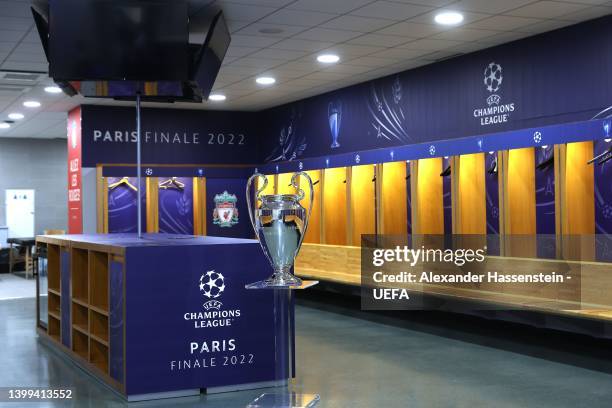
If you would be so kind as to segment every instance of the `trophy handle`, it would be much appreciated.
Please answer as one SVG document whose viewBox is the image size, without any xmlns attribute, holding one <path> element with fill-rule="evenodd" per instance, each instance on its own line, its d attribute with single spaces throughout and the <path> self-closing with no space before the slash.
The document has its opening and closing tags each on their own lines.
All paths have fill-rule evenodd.
<svg viewBox="0 0 612 408">
<path fill-rule="evenodd" d="M 300 176 L 305 177 L 308 183 L 310 190 L 310 203 L 307 215 L 304 221 L 304 230 L 297 247 L 296 254 L 299 250 L 306 235 L 307 230 L 313 206 L 314 196 L 314 189 L 312 181 L 309 175 L 305 172 L 300 172 L 294 173 L 291 179 L 291 185 L 297 189 L 298 195 L 297 200 L 300 201 L 305 197 L 305 193 L 303 189 L 300 189 L 296 179 Z"/>
<path fill-rule="evenodd" d="M 260 173 L 255 173 L 247 180 L 246 191 L 246 198 L 249 216 L 250 220 L 256 236 L 259 240 L 259 235 L 255 223 L 254 209 L 251 202 L 250 189 L 252 183 L 255 179 L 259 178 L 263 178 L 264 182 L 262 187 L 256 190 L 255 194 L 256 202 L 261 200 L 260 195 L 265 189 L 268 183 L 268 180 L 266 176 Z"/>
</svg>

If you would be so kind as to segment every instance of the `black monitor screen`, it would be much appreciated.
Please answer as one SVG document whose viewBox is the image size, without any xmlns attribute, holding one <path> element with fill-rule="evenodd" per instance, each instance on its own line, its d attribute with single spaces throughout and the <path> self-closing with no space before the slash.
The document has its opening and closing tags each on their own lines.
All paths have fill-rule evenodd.
<svg viewBox="0 0 612 408">
<path fill-rule="evenodd" d="M 187 80 L 189 66 L 188 43 L 188 10 L 186 0 L 62 0 L 50 2 L 49 19 L 49 38 L 50 76 L 55 79 L 72 80 Z"/>
</svg>

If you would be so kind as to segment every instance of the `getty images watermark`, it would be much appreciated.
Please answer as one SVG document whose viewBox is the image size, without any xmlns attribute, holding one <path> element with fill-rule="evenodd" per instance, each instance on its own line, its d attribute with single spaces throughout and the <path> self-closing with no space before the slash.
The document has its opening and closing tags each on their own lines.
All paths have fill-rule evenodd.
<svg viewBox="0 0 612 408">
<path fill-rule="evenodd" d="M 476 235 L 455 235 L 451 236 L 435 235 L 364 235 L 362 239 L 361 258 L 361 308 L 368 310 L 425 310 L 442 309 L 446 310 L 465 309 L 516 309 L 536 304 L 544 309 L 553 308 L 568 310 L 580 309 L 584 298 L 584 283 L 583 268 L 591 266 L 576 259 L 569 260 L 561 256 L 555 236 L 517 236 L 507 237 Z M 597 293 L 591 293 L 598 302 L 603 301 Z M 597 279 L 597 274 L 589 273 L 589 279 Z"/>
</svg>

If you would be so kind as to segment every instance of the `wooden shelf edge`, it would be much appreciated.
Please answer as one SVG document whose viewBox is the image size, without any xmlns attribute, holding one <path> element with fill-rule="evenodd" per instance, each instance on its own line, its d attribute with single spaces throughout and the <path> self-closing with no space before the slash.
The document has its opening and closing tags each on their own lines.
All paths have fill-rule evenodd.
<svg viewBox="0 0 612 408">
<path fill-rule="evenodd" d="M 91 339 L 99 343 L 108 348 L 109 346 L 109 345 L 108 341 L 103 339 L 100 337 L 92 333 L 91 332 L 90 337 Z"/>
<path fill-rule="evenodd" d="M 106 310 L 97 306 L 91 305 L 89 305 L 90 310 L 108 317 L 109 316 L 109 312 Z"/>
<path fill-rule="evenodd" d="M 80 298 L 74 297 L 72 298 L 72 302 L 84 307 L 87 308 L 89 307 L 89 305 L 87 301 Z"/>
<path fill-rule="evenodd" d="M 73 323 L 72 328 L 87 336 L 89 336 L 89 333 L 87 327 L 83 327 L 85 326 L 81 324 L 77 324 Z"/>
<path fill-rule="evenodd" d="M 57 320 L 61 320 L 60 315 L 61 314 L 54 312 L 56 311 L 49 310 L 48 313 L 49 316 L 56 319 Z"/>
<path fill-rule="evenodd" d="M 49 287 L 48 290 L 48 292 L 58 296 L 61 296 L 60 290 L 58 289 L 53 288 Z"/>
</svg>

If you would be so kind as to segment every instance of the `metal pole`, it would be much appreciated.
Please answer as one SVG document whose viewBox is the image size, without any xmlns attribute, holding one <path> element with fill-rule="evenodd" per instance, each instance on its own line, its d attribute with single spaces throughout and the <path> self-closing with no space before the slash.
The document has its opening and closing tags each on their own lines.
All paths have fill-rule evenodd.
<svg viewBox="0 0 612 408">
<path fill-rule="evenodd" d="M 136 110 L 137 144 L 137 211 L 137 224 L 138 238 L 141 239 L 142 237 L 142 226 L 141 222 L 142 218 L 141 181 L 141 107 L 140 105 L 141 101 L 141 97 L 140 92 L 137 92 L 136 97 Z"/>
</svg>

